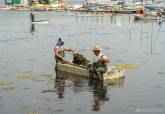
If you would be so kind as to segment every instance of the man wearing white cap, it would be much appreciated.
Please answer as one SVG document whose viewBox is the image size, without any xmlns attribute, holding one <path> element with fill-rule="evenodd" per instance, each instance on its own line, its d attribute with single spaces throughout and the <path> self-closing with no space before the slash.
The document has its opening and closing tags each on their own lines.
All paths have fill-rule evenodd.
<svg viewBox="0 0 165 114">
<path fill-rule="evenodd" d="M 109 62 L 109 58 L 102 53 L 101 52 L 102 48 L 98 45 L 97 45 L 93 48 L 92 52 L 93 51 L 95 56 L 92 66 L 89 71 L 90 71 L 91 77 L 94 78 L 98 78 L 99 80 L 103 80 L 103 73 L 105 73 L 107 69 L 107 63 Z M 96 76 L 98 77 L 95 77 Z"/>
</svg>

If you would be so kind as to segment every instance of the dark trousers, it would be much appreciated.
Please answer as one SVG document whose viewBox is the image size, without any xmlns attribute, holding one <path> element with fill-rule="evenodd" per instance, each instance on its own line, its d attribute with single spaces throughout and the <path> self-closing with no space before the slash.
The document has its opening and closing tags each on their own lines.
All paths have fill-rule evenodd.
<svg viewBox="0 0 165 114">
<path fill-rule="evenodd" d="M 32 13 L 30 16 L 31 18 L 31 22 L 34 22 L 35 21 L 35 17 Z"/>
<path fill-rule="evenodd" d="M 105 66 L 101 66 L 99 67 L 92 67 L 89 69 L 90 77 L 91 78 L 95 78 L 99 80 L 103 80 L 103 73 L 107 72 L 106 71 L 106 67 Z"/>
</svg>

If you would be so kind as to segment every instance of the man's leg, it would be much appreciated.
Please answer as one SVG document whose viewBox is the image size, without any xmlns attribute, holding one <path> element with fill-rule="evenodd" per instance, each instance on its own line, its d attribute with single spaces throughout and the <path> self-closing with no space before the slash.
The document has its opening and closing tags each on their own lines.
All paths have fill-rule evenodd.
<svg viewBox="0 0 165 114">
<path fill-rule="evenodd" d="M 96 69 L 95 67 L 91 67 L 90 69 L 89 67 L 89 74 L 91 79 L 97 78 L 97 77 L 96 74 L 97 76 Z"/>
<path fill-rule="evenodd" d="M 99 67 L 96 69 L 96 73 L 99 80 L 103 80 L 103 73 L 107 70 L 103 67 Z"/>
</svg>

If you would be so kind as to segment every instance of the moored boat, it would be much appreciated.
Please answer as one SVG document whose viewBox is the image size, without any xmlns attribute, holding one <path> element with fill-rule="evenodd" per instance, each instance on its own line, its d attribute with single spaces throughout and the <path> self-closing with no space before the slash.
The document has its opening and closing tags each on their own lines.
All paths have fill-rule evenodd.
<svg viewBox="0 0 165 114">
<path fill-rule="evenodd" d="M 122 14 L 131 14 L 136 13 L 136 10 L 116 10 L 111 12 Z"/>
<path fill-rule="evenodd" d="M 134 15 L 136 21 L 137 20 L 160 20 L 162 19 L 158 16 L 146 15 Z"/>
<path fill-rule="evenodd" d="M 57 70 L 61 71 L 75 74 L 85 77 L 90 77 L 90 75 L 89 70 L 83 67 L 77 65 L 71 64 L 57 63 Z M 120 78 L 124 77 L 125 73 L 124 69 L 115 67 L 113 66 L 108 66 L 107 70 L 103 75 L 103 80 L 107 80 Z"/>
</svg>

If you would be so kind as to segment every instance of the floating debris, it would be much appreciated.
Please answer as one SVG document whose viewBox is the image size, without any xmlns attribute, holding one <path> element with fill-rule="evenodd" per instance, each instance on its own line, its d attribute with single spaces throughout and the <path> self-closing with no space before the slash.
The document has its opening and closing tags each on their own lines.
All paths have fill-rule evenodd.
<svg viewBox="0 0 165 114">
<path fill-rule="evenodd" d="M 39 79 L 38 80 L 36 76 L 29 75 L 27 74 L 23 74 L 23 75 L 18 77 L 19 79 L 24 80 L 30 80 L 38 82 L 46 81 L 45 80 Z"/>
<path fill-rule="evenodd" d="M 32 88 L 28 87 L 24 87 L 23 89 L 27 90 Z"/>
<path fill-rule="evenodd" d="M 31 107 L 28 105 L 22 105 L 21 108 L 23 110 L 27 110 Z"/>
<path fill-rule="evenodd" d="M 138 66 L 135 64 L 116 64 L 118 65 L 114 65 L 119 68 L 132 69 L 136 69 Z"/>
<path fill-rule="evenodd" d="M 42 90 L 41 93 L 47 93 L 52 92 L 56 92 L 56 90 L 52 90 L 51 89 L 47 90 Z"/>
<path fill-rule="evenodd" d="M 55 112 L 60 112 L 65 111 L 61 109 L 57 109 L 59 110 L 55 110 Z"/>
<path fill-rule="evenodd" d="M 160 75 L 164 75 L 165 73 L 165 72 L 156 72 Z"/>
<path fill-rule="evenodd" d="M 15 84 L 13 82 L 0 81 L 0 85 L 6 85 Z"/>
<path fill-rule="evenodd" d="M 41 74 L 40 76 L 48 77 L 52 77 L 52 75 L 50 74 Z"/>
<path fill-rule="evenodd" d="M 41 82 L 46 80 L 37 79 L 32 80 L 34 81 Z"/>
<path fill-rule="evenodd" d="M 32 81 L 37 80 L 37 77 L 25 74 L 22 75 L 18 77 L 18 78 L 22 80 L 34 80 Z"/>
<path fill-rule="evenodd" d="M 9 91 L 14 89 L 14 87 L 7 87 L 3 88 L 3 90 Z"/>
<path fill-rule="evenodd" d="M 92 33 L 90 32 L 84 32 L 81 34 L 86 35 L 88 35 Z"/>
<path fill-rule="evenodd" d="M 38 112 L 30 112 L 27 114 L 41 114 Z"/>
<path fill-rule="evenodd" d="M 154 85 L 153 87 L 157 89 L 161 89 L 163 87 L 159 85 Z"/>
</svg>

